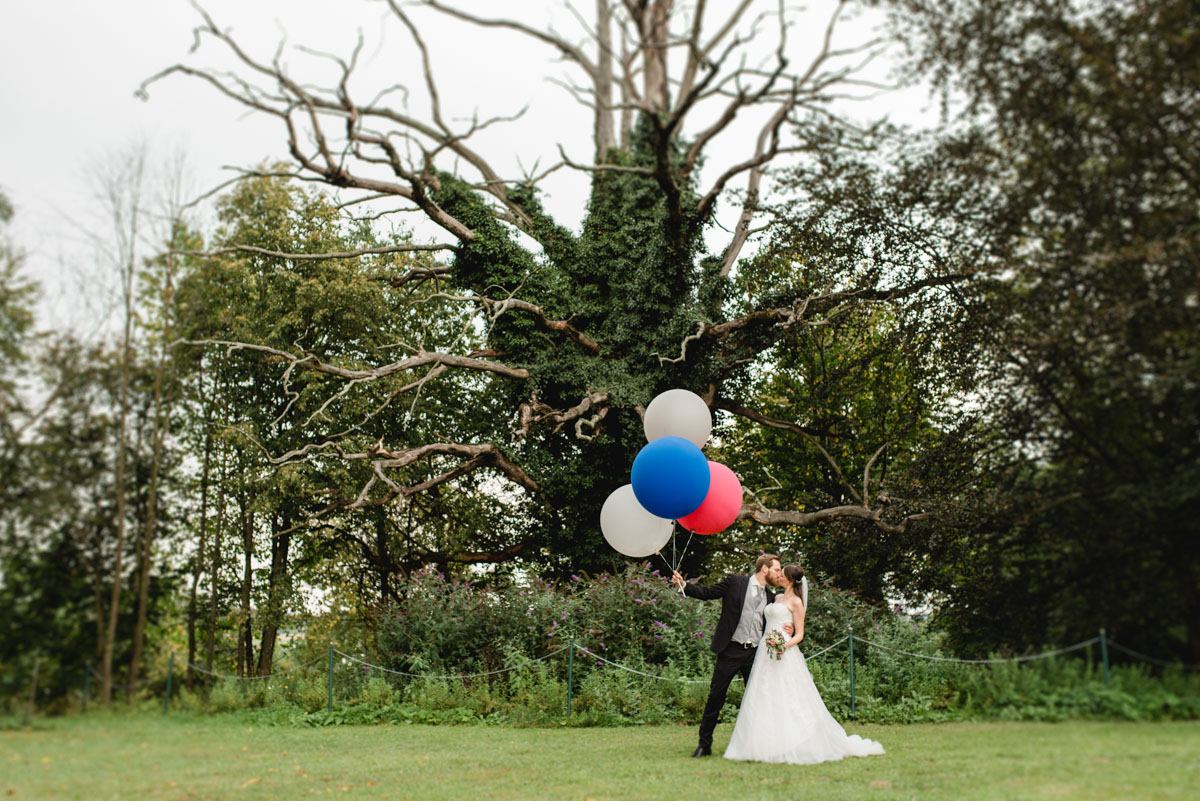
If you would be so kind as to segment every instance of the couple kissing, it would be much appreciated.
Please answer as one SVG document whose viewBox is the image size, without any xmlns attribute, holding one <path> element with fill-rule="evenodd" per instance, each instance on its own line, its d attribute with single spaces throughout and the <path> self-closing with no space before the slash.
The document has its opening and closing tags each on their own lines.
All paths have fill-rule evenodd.
<svg viewBox="0 0 1200 801">
<path fill-rule="evenodd" d="M 808 764 L 885 753 L 881 743 L 847 734 L 826 709 L 799 647 L 804 637 L 807 591 L 803 570 L 796 563 L 782 566 L 776 554 L 760 554 L 752 574 L 730 574 L 712 587 L 689 583 L 675 570 L 671 581 L 688 597 L 704 601 L 721 599 L 721 612 L 709 647 L 717 655 L 694 757 L 710 756 L 715 728 L 733 676 L 741 674 L 746 686 L 733 734 L 723 756 L 728 759 L 799 764 Z"/>
</svg>

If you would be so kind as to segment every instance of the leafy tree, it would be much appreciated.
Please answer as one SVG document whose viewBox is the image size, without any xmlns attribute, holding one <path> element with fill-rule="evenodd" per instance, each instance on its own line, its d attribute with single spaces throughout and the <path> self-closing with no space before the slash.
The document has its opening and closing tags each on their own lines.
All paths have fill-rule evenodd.
<svg viewBox="0 0 1200 801">
<path fill-rule="evenodd" d="M 0 659 L 6 679 L 19 683 L 4 689 L 14 691 L 30 676 L 33 661 L 40 658 L 39 685 L 48 696 L 61 698 L 80 685 L 85 669 L 98 672 L 107 639 L 109 589 L 116 566 L 114 467 L 122 367 L 120 353 L 62 338 L 49 338 L 29 357 L 30 383 L 52 388 L 51 397 L 22 435 L 20 472 L 11 488 L 18 490 L 17 502 L 4 506 L 0 542 L 0 601 L 9 612 L 0 623 Z M 122 593 L 113 644 L 114 664 L 122 664 L 129 656 L 136 616 L 136 595 Z M 152 626 L 161 616 L 174 589 L 170 571 L 161 571 L 150 582 L 147 593 L 147 619 Z M 150 433 L 148 393 L 134 392 L 131 418 L 135 441 Z M 145 476 L 150 464 L 145 448 L 130 448 L 129 461 L 131 476 Z M 121 583 L 133 578 L 129 567 L 135 554 L 135 542 L 121 541 L 123 550 Z M 143 492 L 129 503 L 135 513 L 145 505 Z"/>
<path fill-rule="evenodd" d="M 241 540 L 235 558 L 242 560 L 239 663 L 246 671 L 269 672 L 275 640 L 286 611 L 298 605 L 292 591 L 299 579 L 309 578 L 327 587 L 339 580 L 329 564 L 350 563 L 366 586 L 361 594 L 376 600 L 393 597 L 392 575 L 437 559 L 442 552 L 463 553 L 462 521 L 495 501 L 466 491 L 444 501 L 433 494 L 427 507 L 414 505 L 400 515 L 381 508 L 363 514 L 362 486 L 380 480 L 369 463 L 340 458 L 348 442 L 365 449 L 383 440 L 416 442 L 431 429 L 452 430 L 474 387 L 468 385 L 437 385 L 424 390 L 423 414 L 393 413 L 393 400 L 413 379 L 401 375 L 372 384 L 388 394 L 363 393 L 355 381 L 297 369 L 280 373 L 276 366 L 292 348 L 300 348 L 316 363 L 338 362 L 347 373 L 363 369 L 385 351 L 420 348 L 428 338 L 472 337 L 466 316 L 422 288 L 422 303 L 413 302 L 411 287 L 393 285 L 396 255 L 386 252 L 373 259 L 325 258 L 323 254 L 385 248 L 366 224 L 345 221 L 329 198 L 281 178 L 263 176 L 243 183 L 220 201 L 221 227 L 216 251 L 191 257 L 179 291 L 185 338 L 192 343 L 224 343 L 225 355 L 205 354 L 193 365 L 194 397 L 194 423 L 205 428 L 193 441 L 211 439 L 212 457 L 230 466 L 225 478 L 209 482 L 235 512 L 231 539 Z M 305 439 L 314 422 L 340 433 L 319 444 Z M 402 472 L 415 484 L 430 480 L 430 470 L 418 462 Z M 261 546 L 269 549 L 271 567 L 257 577 L 252 562 Z M 251 626 L 262 624 L 258 663 L 254 665 Z M 475 547 L 506 535 L 503 529 L 472 539 Z M 411 270 L 425 269 L 414 259 Z"/>
<path fill-rule="evenodd" d="M 1195 268 L 1200 250 L 1200 153 L 1194 133 L 1200 121 L 1200 38 L 1194 2 L 1118 2 L 1099 5 L 1062 1 L 1048 2 L 899 3 L 898 23 L 908 26 L 915 62 L 936 80 L 953 110 L 950 131 L 911 163 L 906 189 L 979 243 L 978 259 L 1005 270 L 962 298 L 970 316 L 981 381 L 975 397 L 987 421 L 976 466 L 981 491 L 958 527 L 947 530 L 930 583 L 948 597 L 942 618 L 962 644 L 1031 644 L 1090 636 L 1100 626 L 1143 651 L 1200 660 L 1200 495 L 1196 377 L 1200 372 L 1200 297 Z"/>
<path fill-rule="evenodd" d="M 6 228 L 15 211 L 5 195 L 0 193 L 0 225 L 5 226 L 0 232 L 0 498 L 6 501 L 5 506 L 14 501 L 10 489 L 18 484 L 20 452 L 19 436 L 24 406 L 17 392 L 18 369 L 28 357 L 29 338 L 33 324 L 33 302 L 36 286 L 20 274 L 23 257 L 19 249 L 9 238 Z"/>
<path fill-rule="evenodd" d="M 36 289 L 35 285 L 22 277 L 19 272 L 23 259 L 21 252 L 9 238 L 6 230 L 0 237 L 0 354 L 4 360 L 2 364 L 6 372 L 21 361 L 24 354 L 22 347 L 32 328 L 33 322 L 32 300 Z M 0 192 L 0 225 L 8 226 L 14 213 L 14 209 L 6 196 Z M 0 388 L 4 393 L 0 398 L 7 408 L 13 401 L 11 397 L 12 385 L 6 381 Z"/>
</svg>

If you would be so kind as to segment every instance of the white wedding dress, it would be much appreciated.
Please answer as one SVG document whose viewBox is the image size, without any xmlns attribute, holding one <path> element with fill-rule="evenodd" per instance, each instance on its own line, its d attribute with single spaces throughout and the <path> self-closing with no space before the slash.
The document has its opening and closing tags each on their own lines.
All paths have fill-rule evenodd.
<svg viewBox="0 0 1200 801">
<path fill-rule="evenodd" d="M 760 641 L 731 739 L 723 757 L 730 759 L 774 763 L 810 764 L 841 759 L 845 757 L 884 754 L 881 743 L 854 735 L 848 735 L 826 709 L 799 647 L 789 647 L 777 661 Z M 791 622 L 791 613 L 783 603 L 776 602 L 767 606 L 765 635 Z"/>
</svg>

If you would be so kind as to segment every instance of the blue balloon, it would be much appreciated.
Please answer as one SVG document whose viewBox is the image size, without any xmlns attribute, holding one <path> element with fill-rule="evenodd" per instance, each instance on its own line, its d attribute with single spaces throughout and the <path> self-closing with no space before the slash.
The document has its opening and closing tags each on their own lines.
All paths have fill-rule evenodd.
<svg viewBox="0 0 1200 801">
<path fill-rule="evenodd" d="M 708 493 L 711 476 L 706 457 L 695 444 L 678 436 L 664 436 L 650 442 L 640 450 L 634 461 L 631 472 L 631 483 L 638 502 L 651 514 L 662 518 L 675 519 L 686 516 L 700 507 Z"/>
</svg>

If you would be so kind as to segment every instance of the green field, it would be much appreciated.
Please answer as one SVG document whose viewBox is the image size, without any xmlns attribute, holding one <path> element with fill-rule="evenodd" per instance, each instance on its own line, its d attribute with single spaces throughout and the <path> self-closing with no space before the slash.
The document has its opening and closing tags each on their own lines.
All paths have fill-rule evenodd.
<svg viewBox="0 0 1200 801">
<path fill-rule="evenodd" d="M 229 716 L 94 715 L 40 721 L 33 727 L 0 729 L 0 799 L 291 799 L 313 795 L 418 801 L 446 799 L 595 799 L 739 799 L 923 799 L 1195 799 L 1200 791 L 1200 723 L 968 723 L 846 727 L 885 743 L 887 755 L 812 766 L 759 765 L 689 757 L 696 736 L 692 727 L 522 729 L 502 727 L 390 726 L 307 729 L 256 726 Z M 732 726 L 718 727 L 717 752 L 724 748 Z"/>
</svg>

